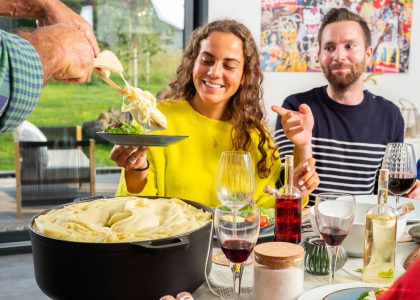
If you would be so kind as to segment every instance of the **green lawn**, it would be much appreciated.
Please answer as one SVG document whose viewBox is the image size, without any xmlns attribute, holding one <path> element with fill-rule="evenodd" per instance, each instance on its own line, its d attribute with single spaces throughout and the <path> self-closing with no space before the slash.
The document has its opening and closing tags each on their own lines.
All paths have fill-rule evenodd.
<svg viewBox="0 0 420 300">
<path fill-rule="evenodd" d="M 56 126 L 72 126 L 81 125 L 85 122 L 97 119 L 100 113 L 106 111 L 111 107 L 118 109 L 121 107 L 122 100 L 122 96 L 116 92 L 106 84 L 96 80 L 94 82 L 80 85 L 76 84 L 68 84 L 56 82 L 52 82 L 45 86 L 38 104 L 28 120 L 38 126 L 47 126 L 51 127 Z M 14 160 L 13 137 L 11 133 L 0 135 L 0 170 L 14 170 Z M 96 161 L 96 166 L 115 166 L 114 162 L 107 157 L 112 146 L 97 144 L 95 153 Z M 143 84 L 142 88 L 155 94 L 165 86 L 165 84 L 159 83 L 149 85 Z"/>
</svg>

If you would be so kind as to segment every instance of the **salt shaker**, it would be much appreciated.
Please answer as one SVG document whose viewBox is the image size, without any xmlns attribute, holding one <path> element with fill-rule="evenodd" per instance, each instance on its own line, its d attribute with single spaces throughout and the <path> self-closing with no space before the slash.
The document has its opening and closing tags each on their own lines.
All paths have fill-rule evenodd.
<svg viewBox="0 0 420 300">
<path fill-rule="evenodd" d="M 253 299 L 257 300 L 274 299 L 290 300 L 298 298 L 303 291 L 304 275 L 303 260 L 304 262 L 304 249 L 299 245 L 283 242 L 270 242 L 257 245 L 254 249 L 254 274 Z"/>
</svg>

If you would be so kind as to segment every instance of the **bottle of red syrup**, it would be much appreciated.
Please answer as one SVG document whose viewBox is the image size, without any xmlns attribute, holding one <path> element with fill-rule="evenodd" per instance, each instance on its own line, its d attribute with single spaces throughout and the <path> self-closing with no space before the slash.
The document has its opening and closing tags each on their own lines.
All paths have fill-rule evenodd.
<svg viewBox="0 0 420 300">
<path fill-rule="evenodd" d="M 302 195 L 299 189 L 293 186 L 294 159 L 293 155 L 285 155 L 284 186 L 278 190 L 268 186 L 263 190 L 267 193 L 272 195 L 275 199 L 275 217 L 274 240 L 280 242 L 288 242 L 298 244 L 301 240 L 301 228 L 302 206 Z"/>
</svg>

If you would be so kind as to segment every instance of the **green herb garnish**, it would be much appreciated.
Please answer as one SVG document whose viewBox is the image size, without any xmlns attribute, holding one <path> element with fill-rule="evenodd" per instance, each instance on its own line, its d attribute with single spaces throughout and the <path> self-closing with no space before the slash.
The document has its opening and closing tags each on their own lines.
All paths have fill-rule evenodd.
<svg viewBox="0 0 420 300">
<path fill-rule="evenodd" d="M 369 295 L 369 292 L 365 292 L 361 294 L 357 299 L 358 300 L 365 300 L 363 299 Z"/>
<path fill-rule="evenodd" d="M 361 268 L 357 268 L 359 269 L 354 270 L 359 273 L 363 273 L 363 269 Z"/>
<path fill-rule="evenodd" d="M 393 270 L 391 269 L 387 270 L 389 271 L 382 271 L 378 272 L 378 277 L 381 278 L 393 278 L 394 276 Z"/>
<path fill-rule="evenodd" d="M 110 124 L 102 128 L 105 132 L 115 134 L 141 134 L 143 130 L 142 130 L 141 126 L 140 126 L 136 124 L 130 124 L 130 125 L 124 122 L 120 121 L 117 122 L 112 124 Z"/>
</svg>

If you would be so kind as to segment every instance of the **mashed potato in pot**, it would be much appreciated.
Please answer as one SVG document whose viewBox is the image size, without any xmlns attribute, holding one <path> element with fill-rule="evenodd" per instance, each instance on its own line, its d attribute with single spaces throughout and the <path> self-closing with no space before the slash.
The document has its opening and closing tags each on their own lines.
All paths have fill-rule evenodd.
<svg viewBox="0 0 420 300">
<path fill-rule="evenodd" d="M 68 205 L 63 208 L 52 210 L 36 218 L 33 226 L 36 231 L 46 236 L 58 239 L 81 242 L 112 243 L 148 240 L 164 238 L 183 234 L 204 226 L 211 218 L 211 214 L 188 204 L 178 199 L 150 199 L 134 197 L 119 197 L 115 198 L 102 199 Z"/>
</svg>

